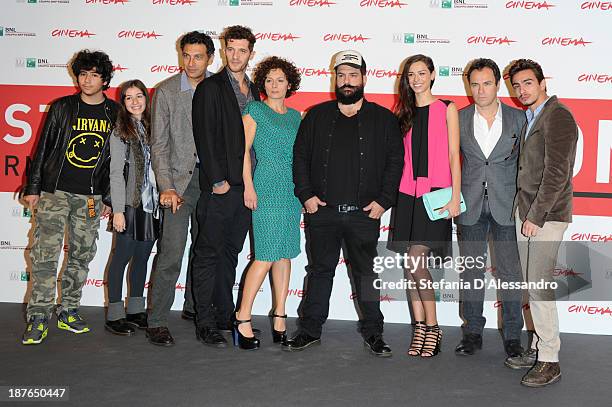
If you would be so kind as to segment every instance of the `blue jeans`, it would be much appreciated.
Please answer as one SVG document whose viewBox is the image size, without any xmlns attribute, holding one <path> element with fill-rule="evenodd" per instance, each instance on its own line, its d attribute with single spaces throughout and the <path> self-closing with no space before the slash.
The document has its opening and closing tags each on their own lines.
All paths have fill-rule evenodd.
<svg viewBox="0 0 612 407">
<path fill-rule="evenodd" d="M 494 257 L 495 277 L 503 282 L 522 282 L 522 275 L 516 239 L 516 229 L 514 225 L 507 226 L 498 224 L 491 214 L 487 197 L 485 197 L 480 218 L 475 225 L 459 225 L 458 235 L 460 251 L 463 257 L 471 257 L 486 256 L 489 231 L 491 232 Z M 484 279 L 485 267 L 467 267 L 462 274 L 462 281 L 470 283 L 470 289 L 461 290 L 463 309 L 463 317 L 467 322 L 464 327 L 464 332 L 481 335 L 486 322 L 483 316 L 483 305 L 485 293 L 485 288 L 473 288 L 475 280 Z M 498 292 L 502 305 L 504 340 L 520 340 L 521 331 L 523 326 L 522 306 L 522 291 L 515 289 L 502 290 Z"/>
</svg>

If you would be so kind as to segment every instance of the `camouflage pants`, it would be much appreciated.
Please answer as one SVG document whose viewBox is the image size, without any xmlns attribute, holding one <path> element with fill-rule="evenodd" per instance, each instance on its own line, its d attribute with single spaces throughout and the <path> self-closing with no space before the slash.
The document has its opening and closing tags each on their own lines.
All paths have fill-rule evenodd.
<svg viewBox="0 0 612 407">
<path fill-rule="evenodd" d="M 87 196 L 59 191 L 54 193 L 42 192 L 39 201 L 35 216 L 34 243 L 31 250 L 32 270 L 32 291 L 27 310 L 28 318 L 32 315 L 50 315 L 55 302 L 58 260 L 64 238 L 66 226 L 68 226 L 67 249 L 67 264 L 61 278 L 61 304 L 66 308 L 77 308 L 80 302 L 82 289 L 88 273 L 89 265 L 96 253 L 96 243 L 100 221 L 99 215 L 102 209 L 101 195 L 94 196 L 96 215 L 93 219 L 88 216 L 87 203 Z"/>
</svg>

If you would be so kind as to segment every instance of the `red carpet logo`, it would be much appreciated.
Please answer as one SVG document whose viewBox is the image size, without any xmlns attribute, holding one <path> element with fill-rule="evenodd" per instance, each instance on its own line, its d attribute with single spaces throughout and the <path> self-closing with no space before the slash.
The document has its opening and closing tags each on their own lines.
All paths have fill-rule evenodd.
<svg viewBox="0 0 612 407">
<path fill-rule="evenodd" d="M 182 68 L 180 66 L 172 65 L 153 65 L 149 70 L 153 73 L 159 73 L 159 72 L 172 74 L 182 72 Z"/>
<path fill-rule="evenodd" d="M 54 29 L 51 33 L 51 37 L 60 37 L 77 38 L 77 37 L 81 38 L 85 37 L 89 38 L 96 35 L 95 33 L 91 33 L 87 30 L 65 29 Z"/>
<path fill-rule="evenodd" d="M 581 313 L 591 315 L 607 316 L 612 317 L 612 309 L 609 307 L 592 306 L 584 305 L 579 305 L 573 304 L 568 307 L 568 313 Z"/>
<path fill-rule="evenodd" d="M 371 39 L 360 34 L 356 35 L 350 34 L 337 33 L 333 34 L 334 33 L 328 33 L 323 36 L 323 42 L 330 42 L 337 41 L 346 43 L 349 42 L 359 42 L 366 43 L 364 42 Z"/>
<path fill-rule="evenodd" d="M 327 77 L 327 76 L 332 74 L 332 72 L 325 68 L 317 68 L 299 67 L 298 70 L 302 76 L 307 77 L 319 77 L 323 76 Z"/>
<path fill-rule="evenodd" d="M 561 37 L 547 37 L 541 40 L 542 45 L 551 45 L 572 46 L 578 46 L 582 45 L 584 48 L 588 44 L 593 43 L 590 41 L 585 41 L 582 37 L 578 38 Z"/>
<path fill-rule="evenodd" d="M 289 5 L 295 7 L 299 6 L 312 7 L 331 7 L 331 6 L 336 4 L 337 3 L 327 0 L 290 0 Z"/>
<path fill-rule="evenodd" d="M 198 2 L 195 0 L 152 0 L 152 4 L 155 5 L 169 5 L 173 6 L 180 5 L 178 6 L 185 5 L 191 5 Z"/>
<path fill-rule="evenodd" d="M 282 33 L 266 32 L 264 33 L 259 33 L 255 34 L 256 39 L 259 40 L 268 40 L 276 42 L 279 41 L 293 41 L 296 39 L 298 39 L 302 37 L 295 36 L 291 33 Z"/>
<path fill-rule="evenodd" d="M 467 43 L 470 44 L 496 45 L 501 45 L 505 44 L 507 45 L 511 45 L 511 43 L 518 42 L 514 40 L 510 40 L 507 36 L 502 37 L 496 36 L 490 36 L 485 35 L 481 36 L 471 36 L 467 38 Z"/>
<path fill-rule="evenodd" d="M 109 5 L 122 4 L 126 4 L 130 2 L 130 0 L 86 0 L 85 4 L 98 4 Z"/>
<path fill-rule="evenodd" d="M 401 8 L 407 5 L 407 3 L 403 3 L 398 0 L 360 0 L 360 7 L 364 8 L 368 7 L 381 8 Z"/>
<path fill-rule="evenodd" d="M 607 2 L 601 1 L 586 1 L 588 2 L 583 2 L 581 5 L 581 9 L 586 10 L 591 10 L 595 9 L 597 10 L 608 11 L 612 10 L 612 2 L 606 1 Z"/>
<path fill-rule="evenodd" d="M 604 235 L 600 234 L 586 233 L 573 233 L 570 238 L 573 241 L 578 241 L 601 242 L 612 242 L 612 234 Z M 610 76 L 610 80 L 612 83 L 612 76 Z"/>
<path fill-rule="evenodd" d="M 537 9 L 537 10 L 544 9 L 548 10 L 556 5 L 549 3 L 545 1 L 544 2 L 530 1 L 508 1 L 505 6 L 508 9 L 524 9 L 528 10 Z"/>
<path fill-rule="evenodd" d="M 157 34 L 154 30 L 149 32 L 145 31 L 133 30 L 121 30 L 117 35 L 118 38 L 124 38 L 145 39 L 149 39 L 151 38 L 156 39 L 162 36 L 161 34 Z"/>
</svg>

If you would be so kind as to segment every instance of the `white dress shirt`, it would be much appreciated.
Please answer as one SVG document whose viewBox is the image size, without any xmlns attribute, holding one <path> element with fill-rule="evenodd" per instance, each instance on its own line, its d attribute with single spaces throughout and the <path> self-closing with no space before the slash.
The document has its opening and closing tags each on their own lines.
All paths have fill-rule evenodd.
<svg viewBox="0 0 612 407">
<path fill-rule="evenodd" d="M 498 108 L 493 122 L 491 128 L 489 128 L 487 121 L 479 112 L 477 106 L 475 107 L 474 120 L 474 135 L 485 157 L 488 158 L 502 135 L 502 110 L 500 102 L 498 100 Z"/>
</svg>

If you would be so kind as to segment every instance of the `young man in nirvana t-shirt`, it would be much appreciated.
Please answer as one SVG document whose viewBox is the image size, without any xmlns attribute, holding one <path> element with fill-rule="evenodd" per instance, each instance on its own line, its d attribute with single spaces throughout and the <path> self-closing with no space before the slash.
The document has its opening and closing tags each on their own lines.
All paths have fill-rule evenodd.
<svg viewBox="0 0 612 407">
<path fill-rule="evenodd" d="M 68 241 L 67 264 L 61 279 L 61 301 L 55 309 L 58 328 L 77 333 L 89 332 L 89 328 L 78 312 L 82 289 L 87 276 L 89 264 L 95 255 L 100 215 L 110 211 L 102 201 L 108 201 L 109 189 L 109 167 L 110 155 L 107 141 L 116 119 L 118 105 L 102 93 L 109 87 L 113 67 L 108 55 L 100 51 L 92 52 L 85 50 L 78 52 L 71 65 L 71 70 L 76 78 L 80 93 L 60 98 L 51 104 L 35 153 L 23 198 L 30 209 L 35 209 L 35 240 L 31 250 L 32 268 L 32 291 L 27 310 L 28 322 L 22 340 L 22 344 L 39 344 L 47 336 L 48 324 L 55 302 L 57 265 L 66 227 L 68 227 Z"/>
</svg>

